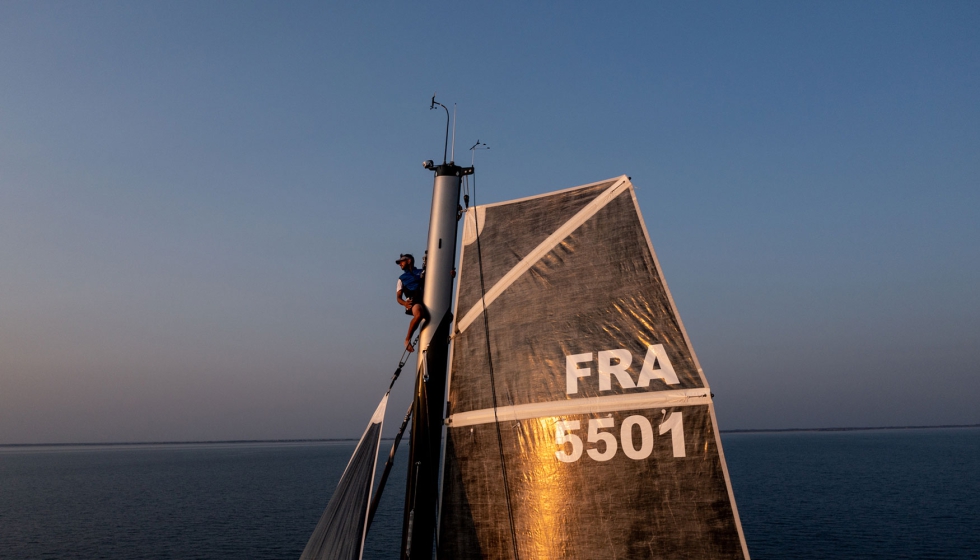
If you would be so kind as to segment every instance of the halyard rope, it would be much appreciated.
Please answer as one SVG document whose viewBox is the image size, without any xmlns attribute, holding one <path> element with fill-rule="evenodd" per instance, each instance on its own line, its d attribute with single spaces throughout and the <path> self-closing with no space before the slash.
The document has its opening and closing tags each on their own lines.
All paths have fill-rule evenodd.
<svg viewBox="0 0 980 560">
<path fill-rule="evenodd" d="M 519 560 L 519 553 L 506 466 L 502 442 L 502 438 L 499 420 L 496 413 L 498 408 L 492 357 L 488 312 L 484 303 L 483 312 L 487 358 L 489 368 L 493 410 L 498 450 L 502 474 L 510 530 L 515 560 Z M 474 212 L 474 219 L 481 288 L 481 304 L 485 298 L 486 292 L 482 260 L 482 251 L 480 241 L 480 230 L 478 219 L 476 192 L 476 178 L 474 174 L 473 179 L 472 193 Z"/>
</svg>

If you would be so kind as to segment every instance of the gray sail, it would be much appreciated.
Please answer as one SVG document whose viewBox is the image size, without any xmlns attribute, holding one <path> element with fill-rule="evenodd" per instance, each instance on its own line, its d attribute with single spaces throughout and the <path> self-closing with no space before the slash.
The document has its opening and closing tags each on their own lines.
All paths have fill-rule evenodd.
<svg viewBox="0 0 980 560">
<path fill-rule="evenodd" d="M 630 180 L 626 176 L 537 197 L 478 207 L 466 212 L 449 383 L 438 549 L 440 558 L 542 559 L 647 558 L 748 558 L 717 430 L 710 390 L 673 303 L 641 217 Z"/>
<path fill-rule="evenodd" d="M 358 444 L 340 480 L 336 489 L 301 555 L 300 560 L 359 560 L 363 552 L 363 546 L 367 531 L 367 522 L 385 410 L 388 398 L 387 393 L 378 406 Z"/>
</svg>

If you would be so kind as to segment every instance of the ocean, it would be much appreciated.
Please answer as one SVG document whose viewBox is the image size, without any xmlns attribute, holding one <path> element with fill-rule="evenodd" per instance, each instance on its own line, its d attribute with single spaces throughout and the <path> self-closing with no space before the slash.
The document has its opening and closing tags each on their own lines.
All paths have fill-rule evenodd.
<svg viewBox="0 0 980 560">
<path fill-rule="evenodd" d="M 0 559 L 298 559 L 352 451 L 354 442 L 337 443 L 140 445 L 136 446 L 0 447 Z M 723 442 L 738 508 L 753 559 L 980 558 L 980 428 L 870 431 L 723 434 Z M 398 559 L 406 453 L 403 445 L 366 545 L 365 559 Z M 390 441 L 383 441 L 381 464 Z"/>
</svg>

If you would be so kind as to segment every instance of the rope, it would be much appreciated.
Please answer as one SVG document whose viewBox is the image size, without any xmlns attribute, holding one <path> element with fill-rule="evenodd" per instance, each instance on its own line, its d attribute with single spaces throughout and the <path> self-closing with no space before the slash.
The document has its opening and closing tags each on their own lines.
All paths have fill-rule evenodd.
<svg viewBox="0 0 980 560">
<path fill-rule="evenodd" d="M 395 438 L 387 460 L 384 469 L 380 482 L 369 508 L 369 513 L 367 521 L 367 527 L 370 528 L 392 467 L 394 463 L 395 454 L 404 432 L 412 414 L 412 408 L 411 404 L 406 415 Z M 404 349 L 385 395 L 389 394 L 400 375 L 411 353 L 406 349 Z M 418 333 L 412 342 L 413 347 L 417 344 L 421 335 L 421 327 Z M 420 327 L 425 325 L 424 319 Z"/>
<path fill-rule="evenodd" d="M 367 521 L 367 526 L 369 530 L 374 518 L 394 462 L 396 452 L 412 414 L 412 406 L 410 405 L 393 443 L 387 460 L 384 467 L 383 473 L 371 504 Z"/>
<path fill-rule="evenodd" d="M 399 361 L 399 363 L 393 375 L 386 395 L 390 392 L 394 384 L 400 375 L 402 370 L 406 363 L 408 358 L 412 352 L 410 352 L 406 349 L 404 349 Z M 412 342 L 413 348 L 417 344 L 421 335 L 421 331 L 427 321 L 423 320 L 420 326 L 417 334 Z"/>
<path fill-rule="evenodd" d="M 482 259 L 482 250 L 480 242 L 480 230 L 478 220 L 478 212 L 474 212 L 474 219 L 481 288 L 481 304 L 483 304 L 483 316 L 485 331 L 485 338 L 490 379 L 498 452 L 500 460 L 510 530 L 515 560 L 519 560 L 519 555 L 513 511 L 503 448 L 501 431 L 497 411 L 498 407 L 492 358 L 488 311 L 484 302 L 486 293 Z M 476 196 L 476 179 L 474 175 L 472 188 L 473 206 L 477 207 Z"/>
</svg>

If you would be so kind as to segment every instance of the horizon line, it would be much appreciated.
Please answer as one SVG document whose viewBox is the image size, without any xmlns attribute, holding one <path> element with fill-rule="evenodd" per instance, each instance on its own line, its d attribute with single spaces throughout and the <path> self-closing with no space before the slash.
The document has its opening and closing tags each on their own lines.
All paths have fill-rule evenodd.
<svg viewBox="0 0 980 560">
<path fill-rule="evenodd" d="M 288 439 L 256 439 L 159 441 L 117 442 L 45 443 L 0 443 L 0 448 L 57 447 L 130 446 L 175 445 L 240 444 L 281 443 L 358 442 L 357 438 L 349 437 L 347 438 L 310 438 Z M 980 423 L 973 424 L 912 425 L 904 426 L 854 427 L 796 428 L 757 428 L 718 430 L 720 434 L 757 433 L 818 432 L 872 431 L 889 430 L 944 429 L 955 428 L 980 428 Z M 384 437 L 380 440 L 393 440 L 395 437 Z"/>
</svg>

